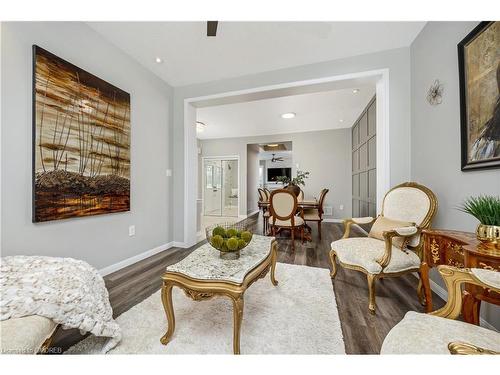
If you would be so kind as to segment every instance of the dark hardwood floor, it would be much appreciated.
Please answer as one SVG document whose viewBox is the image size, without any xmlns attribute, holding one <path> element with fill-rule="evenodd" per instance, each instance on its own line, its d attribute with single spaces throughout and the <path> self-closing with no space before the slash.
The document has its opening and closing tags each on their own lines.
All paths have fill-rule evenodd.
<svg viewBox="0 0 500 375">
<path fill-rule="evenodd" d="M 380 280 L 376 284 L 377 314 L 372 316 L 368 311 L 368 296 L 366 276 L 359 272 L 339 268 L 336 278 L 332 281 L 343 332 L 347 354 L 378 354 L 383 340 L 391 328 L 401 320 L 407 311 L 413 310 L 424 312 L 423 307 L 419 304 L 416 292 L 418 279 L 411 275 Z M 161 286 L 161 276 L 166 266 L 177 262 L 201 245 L 204 241 L 188 249 L 173 248 L 160 253 L 104 277 L 110 296 L 110 301 L 116 317 L 159 290 Z M 285 235 L 278 237 L 278 262 L 324 268 L 331 268 L 328 256 L 331 242 L 340 238 L 343 232 L 342 223 L 322 223 L 322 240 L 318 238 L 317 226 L 312 223 L 312 242 L 301 243 L 296 239 L 294 252 L 291 246 L 291 239 Z M 76 330 L 64 331 L 60 328 L 52 344 L 65 350 L 83 338 Z M 246 224 L 256 233 L 261 234 L 263 230 L 262 218 L 259 214 L 246 219 Z M 435 309 L 441 307 L 445 302 L 434 293 L 433 300 Z M 352 236 L 363 236 L 360 230 L 353 229 Z"/>
</svg>

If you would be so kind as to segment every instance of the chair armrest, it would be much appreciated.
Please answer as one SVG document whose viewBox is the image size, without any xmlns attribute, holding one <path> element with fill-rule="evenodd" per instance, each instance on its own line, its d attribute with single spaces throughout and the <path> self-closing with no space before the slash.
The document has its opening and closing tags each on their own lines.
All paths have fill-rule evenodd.
<svg viewBox="0 0 500 375">
<path fill-rule="evenodd" d="M 406 227 L 395 228 L 394 231 L 399 235 L 397 236 L 406 237 L 410 237 L 418 233 L 420 229 L 415 226 L 408 226 Z"/>
<path fill-rule="evenodd" d="M 354 218 L 346 219 L 343 221 L 344 227 L 344 234 L 342 238 L 348 238 L 350 234 L 350 228 L 352 224 L 369 224 L 376 220 L 372 217 L 362 217 L 360 218 Z"/>
<path fill-rule="evenodd" d="M 488 284 L 476 277 L 471 269 L 465 268 L 459 268 L 443 265 L 437 267 L 447 287 L 448 297 L 447 303 L 442 308 L 430 313 L 430 315 L 451 319 L 455 319 L 460 315 L 462 306 L 462 290 L 461 285 L 465 283 L 477 285 L 495 292 L 500 293 L 500 287 Z"/>
<path fill-rule="evenodd" d="M 360 217 L 358 218 L 351 218 L 352 222 L 353 222 L 356 224 L 369 224 L 376 220 L 372 217 Z"/>
<path fill-rule="evenodd" d="M 414 226 L 408 226 L 406 227 L 402 227 L 398 228 L 388 231 L 384 231 L 383 235 L 385 242 L 385 251 L 381 258 L 376 261 L 382 266 L 380 267 L 384 268 L 388 265 L 391 259 L 392 253 L 392 237 L 411 237 L 417 234 L 421 231 L 421 228 Z"/>
<path fill-rule="evenodd" d="M 499 355 L 500 353 L 495 351 L 479 347 L 469 343 L 459 342 L 450 342 L 448 345 L 448 349 L 450 354 L 469 355 Z"/>
</svg>

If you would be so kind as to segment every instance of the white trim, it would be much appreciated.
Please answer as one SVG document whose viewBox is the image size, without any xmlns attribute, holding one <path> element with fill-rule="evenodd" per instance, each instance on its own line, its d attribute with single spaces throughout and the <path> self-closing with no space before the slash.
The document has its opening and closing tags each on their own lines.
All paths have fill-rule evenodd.
<svg viewBox="0 0 500 375">
<path fill-rule="evenodd" d="M 376 200 L 377 208 L 377 212 L 381 212 L 383 199 L 385 194 L 391 188 L 390 171 L 390 126 L 389 122 L 390 118 L 389 111 L 389 69 L 384 69 L 382 73 L 382 78 L 376 82 L 376 171 L 376 179 L 377 195 Z"/>
<path fill-rule="evenodd" d="M 377 69 L 375 70 L 331 76 L 322 77 L 320 78 L 297 81 L 290 82 L 251 88 L 208 95 L 197 97 L 188 98 L 184 99 L 185 102 L 190 103 L 209 100 L 242 95 L 256 93 L 264 91 L 269 91 L 294 87 L 306 86 L 324 83 L 340 81 L 356 78 L 368 77 L 381 75 L 388 70 L 386 69 Z"/>
<path fill-rule="evenodd" d="M 331 76 L 314 79 L 283 83 L 227 92 L 197 97 L 184 98 L 184 226 L 184 242 L 193 245 L 196 238 L 196 211 L 192 209 L 191 202 L 194 206 L 197 193 L 191 196 L 192 185 L 197 187 L 197 160 L 198 155 L 196 150 L 196 158 L 190 158 L 191 140 L 196 140 L 196 136 L 194 123 L 196 119 L 191 119 L 189 115 L 196 114 L 196 109 L 193 103 L 208 100 L 268 91 L 279 89 L 317 84 L 371 76 L 380 77 L 376 85 L 377 107 L 377 207 L 381 206 L 381 197 L 390 188 L 390 159 L 389 148 L 390 144 L 389 131 L 389 70 L 385 68 L 375 70 Z"/>
<path fill-rule="evenodd" d="M 260 210 L 258 209 L 252 212 L 247 214 L 246 217 L 247 218 L 256 214 L 260 212 Z"/>
<path fill-rule="evenodd" d="M 157 247 L 123 260 L 121 261 L 101 269 L 98 272 L 103 276 L 110 274 L 142 260 L 152 256 L 156 254 L 169 249 L 174 246 L 174 242 L 170 242 L 165 244 L 164 244 Z"/>
<path fill-rule="evenodd" d="M 175 241 L 173 243 L 173 247 L 185 248 L 189 248 L 191 246 L 188 246 L 185 242 Z"/>
<path fill-rule="evenodd" d="M 431 289 L 434 292 L 442 299 L 447 302 L 447 291 L 440 285 L 433 280 L 429 278 Z M 487 321 L 484 318 L 480 317 L 480 326 L 495 331 L 497 331 L 497 329 Z"/>
<path fill-rule="evenodd" d="M 188 247 L 196 244 L 197 214 L 197 200 L 192 198 L 198 198 L 198 150 L 197 143 L 194 151 L 195 157 L 191 159 L 190 150 L 191 152 L 190 142 L 193 141 L 196 143 L 196 129 L 195 125 L 196 117 L 196 108 L 187 101 L 184 100 L 184 184 L 184 231 L 183 242 L 178 242 L 178 247 Z M 191 227 L 190 223 L 195 223 Z M 193 189 L 193 194 L 190 193 Z"/>
</svg>

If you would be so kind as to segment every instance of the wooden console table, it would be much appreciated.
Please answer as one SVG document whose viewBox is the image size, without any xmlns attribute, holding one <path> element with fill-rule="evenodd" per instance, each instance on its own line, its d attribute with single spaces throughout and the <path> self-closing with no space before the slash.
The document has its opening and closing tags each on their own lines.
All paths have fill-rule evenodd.
<svg viewBox="0 0 500 375">
<path fill-rule="evenodd" d="M 483 268 L 500 272 L 500 249 L 488 248 L 481 244 L 473 233 L 445 230 L 435 230 L 429 229 L 423 231 L 423 260 L 421 268 L 422 276 L 422 284 L 424 289 L 426 301 L 426 311 L 431 312 L 433 308 L 432 305 L 432 297 L 429 280 L 429 268 L 435 267 L 439 265 L 448 265 L 460 268 Z M 474 324 L 479 325 L 479 316 L 481 301 L 487 302 L 500 305 L 500 294 L 478 286 L 466 284 L 464 289 L 462 314 L 464 321 Z"/>
</svg>

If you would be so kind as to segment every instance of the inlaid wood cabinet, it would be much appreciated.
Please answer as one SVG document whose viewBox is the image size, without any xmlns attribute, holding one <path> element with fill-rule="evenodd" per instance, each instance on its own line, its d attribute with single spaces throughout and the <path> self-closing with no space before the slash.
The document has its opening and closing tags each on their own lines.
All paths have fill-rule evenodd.
<svg viewBox="0 0 500 375">
<path fill-rule="evenodd" d="M 475 233 L 445 230 L 430 230 L 423 230 L 423 260 L 421 268 L 422 274 L 422 280 L 427 302 L 427 312 L 432 311 L 432 295 L 430 289 L 428 274 L 429 268 L 435 267 L 439 265 L 448 265 L 460 268 L 481 268 L 500 272 L 500 250 L 492 248 L 486 247 L 477 240 Z M 464 292 L 464 300 L 462 313 L 464 321 L 475 324 L 479 324 L 479 316 L 481 301 L 487 302 L 500 305 L 500 294 L 474 285 L 466 284 Z"/>
</svg>

